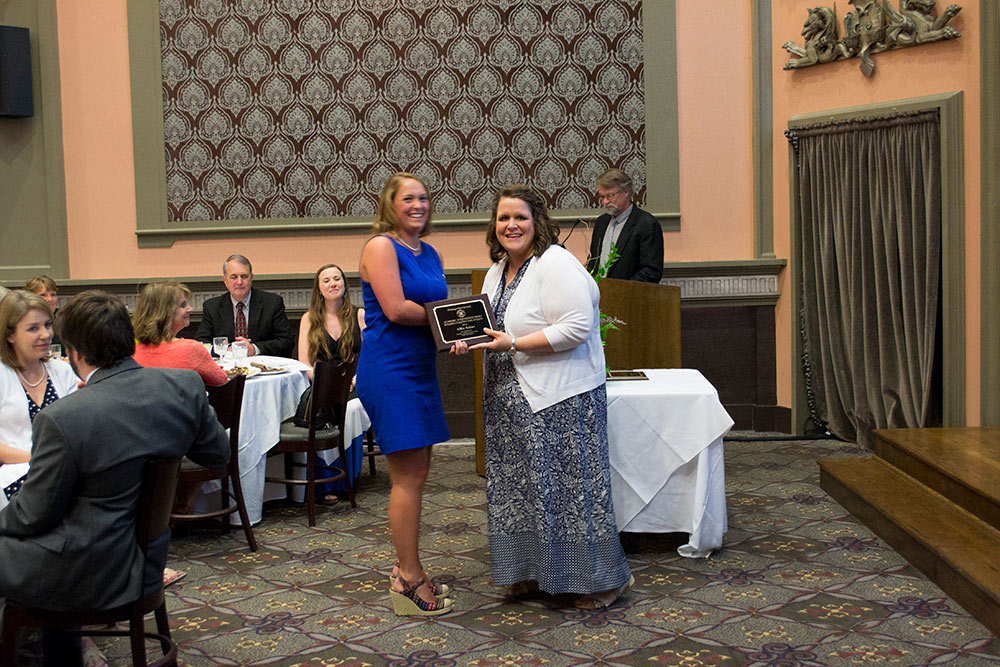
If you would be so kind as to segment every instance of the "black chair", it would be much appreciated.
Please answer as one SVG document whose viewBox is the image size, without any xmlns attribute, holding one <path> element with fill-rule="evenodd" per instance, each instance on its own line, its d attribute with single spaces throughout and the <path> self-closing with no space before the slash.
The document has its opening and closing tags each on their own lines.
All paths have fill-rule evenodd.
<svg viewBox="0 0 1000 667">
<path fill-rule="evenodd" d="M 308 520 L 308 526 L 315 526 L 315 505 L 316 485 L 344 479 L 352 508 L 357 508 L 353 484 L 346 470 L 346 454 L 344 436 L 344 427 L 351 382 L 355 374 L 357 359 L 356 354 L 349 361 L 336 365 L 320 361 L 315 363 L 313 386 L 308 413 L 308 427 L 296 426 L 290 419 L 283 422 L 280 429 L 279 442 L 268 451 L 268 456 L 284 454 L 285 477 L 266 477 L 266 482 L 285 483 L 288 496 L 292 497 L 292 485 L 305 485 Z M 317 452 L 334 448 L 338 449 L 342 468 L 317 462 Z M 294 478 L 293 472 L 295 468 L 306 468 L 306 479 Z M 293 460 L 294 453 L 305 453 L 306 463 L 300 463 Z M 315 477 L 317 466 L 331 474 L 320 478 Z M 323 427 L 328 418 L 334 423 L 328 428 Z"/>
<path fill-rule="evenodd" d="M 186 458 L 182 462 L 177 497 L 171 517 L 172 521 L 222 517 L 223 527 L 228 532 L 230 526 L 229 517 L 233 512 L 238 512 L 247 541 L 252 552 L 258 549 L 248 516 L 240 479 L 239 458 L 239 432 L 242 403 L 246 379 L 244 375 L 237 375 L 223 386 L 207 387 L 209 402 L 214 407 L 218 419 L 222 426 L 229 429 L 230 443 L 230 458 L 226 467 L 208 468 L 201 466 Z M 218 479 L 221 484 L 221 509 L 198 514 L 192 512 L 188 500 L 202 483 Z"/>
<path fill-rule="evenodd" d="M 170 634 L 161 573 L 160 584 L 156 590 L 129 603 L 115 608 L 77 611 L 57 611 L 22 605 L 9 599 L 3 615 L 2 652 L 0 659 L 3 667 L 15 667 L 17 660 L 17 641 L 19 628 L 27 626 L 51 629 L 66 629 L 70 635 L 104 636 L 130 636 L 133 665 L 147 665 L 145 638 L 159 641 L 164 655 L 149 665 L 176 665 L 177 647 Z M 153 458 L 146 462 L 136 512 L 136 541 L 145 558 L 149 544 L 162 534 L 169 524 L 171 504 L 176 490 L 180 460 Z M 80 630 L 84 626 L 109 626 L 121 621 L 129 621 L 129 630 Z M 156 633 L 145 632 L 144 615 L 154 612 L 157 629 Z"/>
<path fill-rule="evenodd" d="M 365 448 L 364 456 L 367 457 L 369 464 L 370 476 L 375 476 L 376 469 L 375 466 L 375 457 L 383 455 L 375 440 L 374 432 L 372 428 L 369 428 L 365 435 Z"/>
</svg>

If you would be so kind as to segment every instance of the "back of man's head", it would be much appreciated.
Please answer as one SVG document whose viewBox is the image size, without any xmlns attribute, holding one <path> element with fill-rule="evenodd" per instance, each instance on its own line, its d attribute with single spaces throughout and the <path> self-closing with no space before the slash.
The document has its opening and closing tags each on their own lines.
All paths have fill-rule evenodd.
<svg viewBox="0 0 1000 667">
<path fill-rule="evenodd" d="M 128 312 L 123 302 L 113 295 L 97 290 L 81 292 L 59 311 L 56 318 L 56 327 L 63 344 L 68 348 L 76 350 L 88 364 L 97 368 L 109 367 L 134 354 L 135 348 L 134 333 Z"/>
</svg>

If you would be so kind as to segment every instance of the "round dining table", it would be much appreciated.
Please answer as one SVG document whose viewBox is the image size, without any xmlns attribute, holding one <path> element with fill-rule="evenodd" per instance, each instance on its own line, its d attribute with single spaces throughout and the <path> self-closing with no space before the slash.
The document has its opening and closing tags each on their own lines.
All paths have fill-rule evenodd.
<svg viewBox="0 0 1000 667">
<path fill-rule="evenodd" d="M 264 483 L 268 461 L 267 452 L 278 442 L 281 423 L 294 415 L 302 393 L 311 384 L 307 374 L 312 368 L 296 359 L 262 355 L 249 358 L 248 362 L 260 364 L 272 368 L 280 368 L 283 372 L 262 372 L 248 377 L 245 387 L 240 420 L 239 455 L 240 477 L 248 515 L 252 525 L 259 523 L 262 517 L 262 507 L 265 500 L 284 498 L 286 494 L 284 485 Z M 371 423 L 357 398 L 349 401 L 345 426 L 348 472 L 354 480 L 360 472 L 363 456 L 363 435 Z M 200 510 L 218 506 L 219 481 L 211 481 L 202 486 L 203 497 L 211 494 L 211 499 L 204 498 L 195 506 Z M 320 452 L 320 456 L 329 463 L 339 466 L 339 453 L 334 449 Z M 293 490 L 293 499 L 301 501 L 303 495 L 301 487 Z M 226 356 L 221 363 L 223 368 L 231 368 L 234 362 Z M 234 513 L 230 521 L 235 525 L 239 524 L 239 515 Z M 273 465 L 281 467 L 280 457 L 274 457 Z M 283 475 L 283 469 L 273 471 Z M 333 491 L 343 487 L 333 486 Z"/>
</svg>

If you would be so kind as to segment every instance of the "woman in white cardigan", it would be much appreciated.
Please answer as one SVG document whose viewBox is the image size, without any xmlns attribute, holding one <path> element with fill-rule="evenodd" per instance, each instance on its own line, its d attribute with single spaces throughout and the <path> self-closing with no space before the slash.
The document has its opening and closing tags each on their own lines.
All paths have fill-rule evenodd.
<svg viewBox="0 0 1000 667">
<path fill-rule="evenodd" d="M 524 186 L 510 186 L 497 193 L 486 237 L 493 263 L 483 287 L 493 306 L 497 330 L 485 330 L 494 340 L 470 347 L 485 350 L 484 408 L 489 535 L 494 585 L 505 586 L 510 597 L 525 597 L 541 591 L 551 594 L 574 594 L 576 607 L 591 609 L 608 606 L 631 586 L 633 579 L 620 544 L 612 504 L 608 451 L 604 356 L 599 333 L 599 293 L 595 282 L 576 258 L 557 244 L 558 230 L 539 194 Z M 469 348 L 460 342 L 452 351 L 464 354 Z"/>
<path fill-rule="evenodd" d="M 48 304 L 39 296 L 24 291 L 10 291 L 0 302 L 0 325 L 4 334 L 0 341 L 0 443 L 0 491 L 26 474 L 31 448 L 31 424 L 34 414 L 55 400 L 76 390 L 78 379 L 68 363 L 55 359 L 50 359 L 49 348 L 52 338 L 52 312 Z M 0 492 L 0 506 L 6 504 L 7 497 Z"/>
</svg>

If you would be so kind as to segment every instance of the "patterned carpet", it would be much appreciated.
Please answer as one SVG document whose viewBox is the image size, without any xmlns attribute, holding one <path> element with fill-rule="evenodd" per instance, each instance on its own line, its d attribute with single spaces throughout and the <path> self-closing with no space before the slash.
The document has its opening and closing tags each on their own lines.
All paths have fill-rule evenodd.
<svg viewBox="0 0 1000 667">
<path fill-rule="evenodd" d="M 383 460 L 374 479 L 363 473 L 357 511 L 344 502 L 321 508 L 316 528 L 308 529 L 302 507 L 270 504 L 256 533 L 262 549 L 255 554 L 247 550 L 241 533 L 198 526 L 174 538 L 169 565 L 188 573 L 169 590 L 168 608 L 183 665 L 448 666 L 699 665 L 1000 664 L 1000 642 L 819 489 L 816 457 L 863 455 L 859 448 L 832 441 L 730 442 L 726 446 L 729 528 L 725 548 L 708 560 L 683 559 L 674 552 L 681 536 L 625 535 L 624 542 L 638 584 L 622 602 L 603 612 L 581 612 L 550 598 L 520 604 L 503 599 L 490 585 L 484 506 L 484 481 L 474 474 L 474 450 L 469 444 L 436 447 L 424 512 L 426 527 L 422 540 L 428 571 L 457 588 L 457 611 L 435 619 L 398 618 L 391 612 L 386 579 L 393 560 L 385 515 L 389 480 Z M 126 643 L 102 644 L 111 665 L 128 663 Z"/>
</svg>

